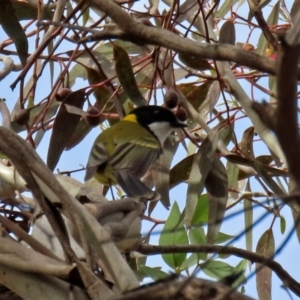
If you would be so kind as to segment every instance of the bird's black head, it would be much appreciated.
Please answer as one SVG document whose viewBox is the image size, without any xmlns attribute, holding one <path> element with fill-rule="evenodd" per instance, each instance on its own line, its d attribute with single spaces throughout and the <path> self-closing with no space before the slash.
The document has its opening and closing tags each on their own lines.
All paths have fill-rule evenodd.
<svg viewBox="0 0 300 300">
<path fill-rule="evenodd" d="M 166 122 L 169 123 L 172 128 L 181 128 L 186 127 L 186 124 L 177 119 L 173 112 L 166 108 L 159 106 L 154 105 L 152 106 L 143 106 L 136 108 L 135 109 L 131 111 L 129 115 L 135 115 L 137 120 L 142 126 L 147 127 L 151 124 L 154 123 Z"/>
</svg>

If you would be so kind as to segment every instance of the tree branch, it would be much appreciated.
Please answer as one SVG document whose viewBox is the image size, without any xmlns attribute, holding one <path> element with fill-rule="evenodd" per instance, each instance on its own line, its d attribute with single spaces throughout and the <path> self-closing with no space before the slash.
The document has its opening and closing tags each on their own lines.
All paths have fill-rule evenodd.
<svg viewBox="0 0 300 300">
<path fill-rule="evenodd" d="M 196 55 L 202 58 L 226 61 L 230 61 L 264 72 L 275 75 L 276 69 L 274 60 L 267 58 L 251 52 L 248 52 L 237 47 L 225 44 L 214 45 L 201 43 L 193 41 L 187 38 L 184 38 L 172 32 L 165 29 L 145 25 L 140 22 L 135 21 L 132 17 L 113 1 L 97 0 L 88 0 L 90 4 L 108 15 L 118 26 L 121 30 L 114 30 L 110 33 L 108 32 L 99 33 L 98 38 L 106 38 L 111 34 L 111 37 L 119 37 L 128 40 L 130 35 L 132 40 L 137 40 L 149 44 L 165 47 L 181 53 L 185 53 L 191 55 Z"/>
<path fill-rule="evenodd" d="M 143 254 L 150 255 L 160 254 L 175 253 L 210 253 L 227 254 L 234 255 L 238 257 L 246 259 L 254 263 L 259 263 L 263 264 L 270 269 L 275 272 L 277 276 L 281 279 L 284 284 L 286 288 L 288 288 L 292 291 L 298 296 L 300 296 L 300 283 L 290 276 L 288 272 L 282 268 L 282 266 L 273 260 L 265 258 L 265 257 L 252 252 L 230 246 L 201 245 L 184 245 L 158 246 L 141 244 L 137 251 Z"/>
</svg>

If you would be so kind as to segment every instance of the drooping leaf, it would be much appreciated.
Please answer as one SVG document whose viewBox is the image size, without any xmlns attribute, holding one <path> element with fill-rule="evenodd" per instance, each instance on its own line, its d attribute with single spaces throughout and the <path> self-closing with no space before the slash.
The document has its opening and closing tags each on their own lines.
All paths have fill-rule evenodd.
<svg viewBox="0 0 300 300">
<path fill-rule="evenodd" d="M 27 37 L 22 27 L 19 22 L 14 6 L 10 0 L 1 0 L 0 19 L 0 23 L 2 27 L 5 32 L 11 39 L 14 43 L 17 50 L 18 55 L 22 65 L 25 66 L 27 61 L 28 51 L 28 42 Z"/>
<path fill-rule="evenodd" d="M 260 163 L 256 161 L 254 161 L 252 166 L 259 175 L 264 181 L 268 188 L 273 191 L 276 195 L 281 196 L 285 194 L 285 192 L 277 183 L 268 172 L 267 168 L 263 165 Z"/>
<path fill-rule="evenodd" d="M 219 43 L 222 44 L 229 44 L 234 45 L 235 43 L 235 39 L 236 39 L 234 23 L 230 20 L 227 20 L 222 26 L 220 30 L 219 39 Z"/>
<path fill-rule="evenodd" d="M 282 216 L 280 216 L 280 230 L 282 234 L 284 234 L 286 229 L 286 221 L 284 217 Z"/>
<path fill-rule="evenodd" d="M 153 64 L 151 63 L 148 64 L 148 65 L 142 68 L 142 70 L 140 70 L 141 68 L 141 66 L 137 66 L 136 69 L 139 70 L 135 77 L 137 84 L 137 85 L 141 87 L 140 90 L 142 93 L 146 92 L 147 89 L 144 87 L 151 86 L 153 82 L 153 77 L 155 73 L 155 69 Z"/>
<path fill-rule="evenodd" d="M 47 158 L 47 164 L 50 169 L 53 170 L 57 164 L 62 153 L 76 129 L 81 117 L 76 114 L 70 114 L 67 110 L 64 104 L 68 104 L 82 109 L 85 99 L 85 89 L 80 89 L 68 95 L 61 105 L 54 122 L 53 127 L 52 133 L 49 146 Z"/>
<path fill-rule="evenodd" d="M 36 0 L 36 5 L 34 5 L 34 1 L 30 1 L 30 3 L 26 3 L 25 1 L 13 0 L 12 1 L 12 3 L 15 9 L 16 14 L 19 21 L 24 20 L 36 20 L 38 17 L 43 20 L 49 20 L 53 19 L 54 11 L 49 8 L 49 5 L 44 5 L 44 3 L 38 11 L 38 3 Z"/>
<path fill-rule="evenodd" d="M 158 54 L 157 59 L 157 68 L 161 75 L 162 82 L 163 82 L 166 89 L 168 89 L 172 88 L 174 83 L 173 74 L 173 67 L 172 62 L 173 64 L 173 59 L 169 50 L 170 49 L 165 48 L 161 48 Z"/>
<path fill-rule="evenodd" d="M 53 87 L 54 70 L 54 61 L 50 60 L 49 61 L 50 76 L 51 87 Z M 51 54 L 53 50 L 54 42 L 52 39 L 48 44 L 47 47 L 48 55 L 50 55 Z"/>
<path fill-rule="evenodd" d="M 84 7 L 83 10 L 82 21 L 84 27 L 87 23 L 90 17 L 90 11 L 88 7 Z"/>
<path fill-rule="evenodd" d="M 263 264 L 256 263 L 256 282 L 257 292 L 260 300 L 271 300 L 272 298 L 271 294 L 272 280 L 272 271 L 268 268 L 262 265 Z M 268 229 L 263 233 L 258 242 L 256 250 L 256 253 L 268 258 L 272 257 L 274 255 L 275 247 L 275 242 L 273 233 L 272 229 Z"/>
<path fill-rule="evenodd" d="M 221 160 L 217 157 L 213 157 L 211 168 L 209 172 L 205 181 L 205 187 L 207 191 L 209 202 L 209 217 L 208 221 L 207 242 L 209 244 L 214 244 L 217 236 L 221 227 L 223 218 L 224 218 L 228 196 L 228 185 L 227 172 Z"/>
<path fill-rule="evenodd" d="M 141 93 L 137 85 L 131 64 L 129 57 L 126 51 L 121 47 L 114 45 L 113 52 L 114 53 L 115 69 L 120 83 L 130 99 L 134 104 L 138 106 L 142 106 L 146 104 L 146 100 Z"/>
<path fill-rule="evenodd" d="M 220 96 L 220 85 L 218 81 L 214 81 L 210 87 L 208 91 L 207 96 L 205 100 L 208 104 L 210 114 L 212 114 L 214 108 Z"/>
<path fill-rule="evenodd" d="M 76 127 L 75 131 L 72 136 L 68 141 L 65 147 L 65 150 L 69 150 L 73 148 L 81 142 L 87 134 L 91 131 L 93 127 L 87 123 L 85 119 L 81 119 Z"/>
<path fill-rule="evenodd" d="M 238 199 L 239 195 L 239 193 L 234 191 L 238 191 L 239 189 L 238 181 L 239 169 L 237 165 L 228 161 L 227 162 L 227 173 L 228 183 L 229 195 L 228 199 L 229 204 L 235 200 Z"/>
<path fill-rule="evenodd" d="M 191 245 L 205 245 L 206 243 L 206 238 L 204 230 L 202 227 L 194 227 L 196 228 L 191 228 L 189 231 L 189 237 Z M 207 258 L 207 254 L 205 253 L 196 253 L 197 255 L 198 263 L 199 261 L 200 260 L 206 260 Z"/>
<path fill-rule="evenodd" d="M 198 85 L 192 84 L 181 84 L 177 85 L 177 87 L 183 94 L 195 109 L 198 110 L 205 100 L 207 96 L 208 91 L 210 87 L 213 82 L 211 81 L 207 81 L 202 84 Z"/>
<path fill-rule="evenodd" d="M 161 196 L 160 200 L 163 205 L 168 210 L 170 206 L 169 189 L 170 190 L 169 186 L 170 178 L 170 166 L 174 156 L 178 147 L 178 143 L 176 143 L 169 138 L 168 138 L 164 144 L 164 151 L 162 155 L 161 155 L 159 159 L 151 169 L 154 182 L 155 189 Z"/>
<path fill-rule="evenodd" d="M 211 168 L 213 158 L 217 145 L 218 135 L 216 131 L 210 138 L 208 137 L 204 140 L 199 149 L 197 153 L 194 157 L 190 174 L 189 178 L 187 196 L 185 215 L 185 224 L 187 227 L 191 226 L 192 220 L 198 200 L 199 195 L 202 193 L 207 176 Z"/>
<path fill-rule="evenodd" d="M 177 164 L 170 170 L 170 190 L 179 184 L 188 180 L 193 161 L 195 154 L 193 154 L 188 156 L 182 160 Z"/>
<path fill-rule="evenodd" d="M 174 202 L 172 208 L 164 226 L 161 234 L 159 240 L 159 245 L 186 245 L 189 243 L 187 233 L 184 226 L 182 221 L 180 221 L 181 214 L 177 202 Z M 163 254 L 162 257 L 166 264 L 170 267 L 175 270 L 175 269 L 180 267 L 184 261 L 186 257 L 186 253 L 175 253 L 173 254 Z"/>
<path fill-rule="evenodd" d="M 253 146 L 254 128 L 252 125 L 251 127 L 250 127 L 244 131 L 242 139 L 240 143 L 240 147 L 241 151 L 245 156 L 245 157 L 249 158 L 253 160 L 255 159 L 254 155 Z"/>
<path fill-rule="evenodd" d="M 225 119 L 221 121 L 212 129 L 214 129 L 218 130 L 219 134 L 219 138 L 223 141 L 225 145 L 228 145 L 232 138 L 232 135 L 234 127 L 234 123 L 232 124 Z"/>
<path fill-rule="evenodd" d="M 100 111 L 102 112 L 106 110 L 110 110 L 108 111 L 112 113 L 117 113 L 116 109 L 113 105 L 108 103 L 108 100 L 110 100 L 112 96 L 113 92 L 112 87 L 107 85 L 102 85 L 104 86 L 97 87 L 94 91 L 94 95 L 96 99 L 95 107 Z M 106 75 L 101 71 L 103 70 L 97 71 L 92 68 L 86 67 L 89 84 L 92 85 L 103 82 L 103 81 L 108 80 L 107 79 Z"/>
<path fill-rule="evenodd" d="M 294 18 L 296 14 L 300 9 L 300 0 L 294 0 L 293 3 L 292 7 L 291 8 L 290 15 L 292 19 Z"/>
<path fill-rule="evenodd" d="M 252 201 L 249 199 L 245 198 L 243 202 L 244 206 L 244 214 L 245 232 L 246 246 L 246 250 L 251 251 L 252 251 L 253 239 L 253 214 Z M 246 191 L 249 192 L 251 191 L 250 183 L 248 179 L 246 187 Z"/>
<path fill-rule="evenodd" d="M 199 198 L 193 216 L 191 225 L 194 226 L 199 226 L 203 224 L 207 224 L 208 220 L 209 206 L 208 202 L 209 200 L 207 194 L 202 194 Z"/>
</svg>

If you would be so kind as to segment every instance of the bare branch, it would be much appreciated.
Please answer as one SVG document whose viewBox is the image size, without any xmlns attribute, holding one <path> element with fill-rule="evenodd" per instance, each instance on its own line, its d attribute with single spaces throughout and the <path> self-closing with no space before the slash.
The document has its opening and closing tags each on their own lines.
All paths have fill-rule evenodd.
<svg viewBox="0 0 300 300">
<path fill-rule="evenodd" d="M 200 245 L 185 245 L 159 246 L 141 244 L 138 251 L 144 254 L 153 255 L 157 254 L 176 253 L 213 253 L 234 255 L 248 260 L 254 263 L 254 262 L 263 264 L 268 267 L 275 272 L 277 276 L 281 279 L 285 286 L 293 291 L 296 295 L 300 296 L 300 283 L 290 276 L 288 272 L 282 268 L 282 266 L 272 259 L 268 259 L 265 257 L 252 252 L 230 246 Z"/>
</svg>

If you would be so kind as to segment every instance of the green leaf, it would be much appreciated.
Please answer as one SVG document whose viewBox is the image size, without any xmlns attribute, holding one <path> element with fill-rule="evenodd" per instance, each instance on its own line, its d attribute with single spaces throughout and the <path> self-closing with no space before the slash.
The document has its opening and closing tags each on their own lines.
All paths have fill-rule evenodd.
<svg viewBox="0 0 300 300">
<path fill-rule="evenodd" d="M 216 239 L 215 243 L 217 244 L 221 244 L 226 242 L 234 238 L 235 236 L 230 235 L 220 232 L 219 232 L 216 238 Z"/>
<path fill-rule="evenodd" d="M 174 202 L 168 218 L 165 224 L 159 239 L 159 245 L 165 246 L 168 245 L 188 245 L 189 243 L 187 233 L 182 221 L 180 221 L 181 215 L 177 202 Z M 186 257 L 186 253 L 176 253 L 172 254 L 163 254 L 162 257 L 166 264 L 175 270 L 175 269 L 180 267 L 184 261 Z"/>
<path fill-rule="evenodd" d="M 221 227 L 223 219 L 225 214 L 226 206 L 228 198 L 228 185 L 227 172 L 223 164 L 218 156 L 214 156 L 212 161 L 211 168 L 209 172 L 205 181 L 205 188 L 206 188 L 209 201 L 209 212 L 207 238 L 207 244 L 214 244 L 217 236 Z"/>
<path fill-rule="evenodd" d="M 256 263 L 256 284 L 258 295 L 260 300 L 272 300 L 271 292 L 272 274 L 272 270 L 266 267 L 262 264 Z M 256 253 L 263 256 L 267 258 L 273 257 L 275 250 L 275 242 L 273 233 L 272 229 L 268 229 L 263 233 L 258 242 L 256 250 Z"/>
<path fill-rule="evenodd" d="M 153 268 L 143 265 L 139 265 L 139 270 L 143 272 L 147 275 L 153 280 L 156 281 L 160 279 L 166 278 L 166 277 L 170 275 L 160 270 L 160 268 Z"/>
<path fill-rule="evenodd" d="M 188 180 L 193 161 L 195 154 L 188 156 L 182 160 L 177 164 L 170 170 L 170 182 L 169 184 L 171 189 L 178 185 L 179 184 Z"/>
<path fill-rule="evenodd" d="M 232 274 L 234 272 L 234 268 L 228 264 L 221 261 L 214 261 L 210 260 L 206 262 L 201 264 L 200 265 L 201 268 L 206 275 L 216 279 L 221 279 Z"/>
<path fill-rule="evenodd" d="M 245 224 L 245 228 L 246 232 L 245 231 L 246 243 L 246 248 L 248 251 L 252 251 L 253 235 L 253 214 L 252 201 L 251 201 L 248 199 L 244 199 L 244 215 L 245 221 L 244 219 Z"/>
<path fill-rule="evenodd" d="M 191 226 L 193 217 L 197 204 L 199 195 L 202 193 L 207 176 L 211 168 L 212 163 L 214 154 L 217 146 L 218 137 L 218 133 L 216 131 L 211 137 L 211 139 L 208 137 L 203 141 L 197 153 L 194 157 L 192 168 L 190 173 L 187 193 L 187 197 L 185 215 L 185 223 L 187 227 Z"/>
<path fill-rule="evenodd" d="M 182 271 L 187 270 L 192 267 L 196 265 L 197 263 L 198 265 L 199 259 L 199 254 L 197 253 L 192 253 L 182 264 L 180 267 L 181 272 Z"/>
<path fill-rule="evenodd" d="M 65 76 L 65 86 L 67 86 L 71 88 L 75 83 L 76 81 L 76 79 L 81 78 L 84 80 L 88 79 L 87 78 L 87 72 L 85 68 L 80 64 L 75 64 L 70 71 L 68 75 L 69 76 Z"/>
<path fill-rule="evenodd" d="M 194 227 L 196 228 L 191 228 L 189 231 L 189 235 L 190 243 L 193 245 L 203 245 L 207 244 L 206 240 L 206 236 L 203 228 L 201 227 Z M 198 261 L 201 260 L 206 260 L 207 258 L 207 254 L 205 253 L 197 253 L 197 257 Z"/>
<path fill-rule="evenodd" d="M 135 105 L 140 106 L 146 105 L 146 100 L 141 93 L 137 85 L 134 74 L 129 57 L 125 49 L 121 47 L 114 45 L 113 51 L 114 55 L 115 67 L 116 73 L 120 83 L 130 99 Z"/>
<path fill-rule="evenodd" d="M 0 19 L 0 23 L 2 27 L 6 34 L 10 37 L 14 44 L 17 50 L 18 55 L 22 65 L 25 66 L 27 61 L 28 51 L 28 42 L 27 37 L 20 23 L 16 14 L 15 8 L 10 0 L 1 0 Z"/>
<path fill-rule="evenodd" d="M 282 216 L 280 216 L 280 229 L 282 234 L 284 234 L 286 229 L 286 222 L 284 217 Z"/>
<path fill-rule="evenodd" d="M 247 267 L 249 263 L 249 261 L 244 259 L 234 268 L 235 271 L 233 272 L 238 273 L 243 272 L 237 279 L 232 286 L 233 288 L 237 288 L 241 286 L 241 284 L 245 284 L 247 283 L 247 279 L 245 275 L 245 272 Z"/>
<path fill-rule="evenodd" d="M 14 0 L 12 3 L 15 9 L 16 14 L 19 21 L 24 20 L 37 20 L 38 16 L 41 20 L 52 20 L 54 14 L 53 10 L 49 9 L 49 5 L 42 5 L 42 7 L 41 8 L 37 1 L 30 1 L 30 3 L 27 3 L 22 1 L 18 1 Z"/>
<path fill-rule="evenodd" d="M 163 153 L 155 164 L 155 165 L 151 167 L 152 174 L 156 192 L 158 192 L 161 196 L 160 200 L 165 208 L 169 209 L 170 205 L 169 193 L 170 187 L 169 189 L 170 175 L 170 167 L 174 156 L 178 147 L 178 141 L 177 143 L 172 140 L 172 137 L 169 137 L 164 144 L 164 149 Z"/>
<path fill-rule="evenodd" d="M 95 106 L 99 111 L 103 112 L 107 110 L 111 113 L 117 113 L 117 112 L 114 106 L 111 109 L 111 105 L 108 105 L 108 101 L 111 99 L 113 92 L 114 92 L 109 84 L 95 88 L 93 93 L 96 99 L 96 103 Z M 86 67 L 88 81 L 90 85 L 94 85 L 98 83 L 102 82 L 108 79 L 106 75 L 100 70 L 98 71 L 92 68 Z"/>
<path fill-rule="evenodd" d="M 90 16 L 90 12 L 89 7 L 85 7 L 83 8 L 84 10 L 82 15 L 82 19 L 83 23 L 82 26 L 85 26 L 86 25 L 88 21 Z"/>
<path fill-rule="evenodd" d="M 208 198 L 207 194 L 202 194 L 198 199 L 198 200 L 194 213 L 191 225 L 194 226 L 198 226 L 203 224 L 207 224 L 208 220 L 208 213 L 209 209 Z"/>
<path fill-rule="evenodd" d="M 238 191 L 239 189 L 238 181 L 239 169 L 237 165 L 232 163 L 229 161 L 227 161 L 227 171 L 228 185 L 229 195 L 228 200 L 229 198 L 229 204 L 231 204 L 233 200 L 237 200 L 239 196 L 239 193 L 234 191 Z"/>
<path fill-rule="evenodd" d="M 213 81 L 207 81 L 201 84 L 189 84 L 191 83 L 177 85 L 177 89 L 183 93 L 183 94 L 192 106 L 193 106 L 197 111 L 204 102 L 206 98 L 211 85 L 212 85 Z"/>
</svg>

